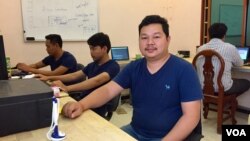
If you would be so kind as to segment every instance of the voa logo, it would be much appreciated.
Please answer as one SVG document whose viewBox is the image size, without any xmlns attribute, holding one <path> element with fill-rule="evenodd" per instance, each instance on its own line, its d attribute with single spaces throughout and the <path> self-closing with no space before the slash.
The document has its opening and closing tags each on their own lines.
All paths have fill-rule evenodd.
<svg viewBox="0 0 250 141">
<path fill-rule="evenodd" d="M 246 133 L 244 129 L 226 129 L 227 136 L 246 136 Z"/>
</svg>

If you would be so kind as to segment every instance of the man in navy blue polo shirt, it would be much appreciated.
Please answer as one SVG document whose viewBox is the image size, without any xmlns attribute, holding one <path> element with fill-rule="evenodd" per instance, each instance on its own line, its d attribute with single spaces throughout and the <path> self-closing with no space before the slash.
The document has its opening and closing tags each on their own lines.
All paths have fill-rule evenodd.
<svg viewBox="0 0 250 141">
<path fill-rule="evenodd" d="M 54 34 L 50 34 L 46 36 L 45 35 L 46 43 L 45 41 L 46 46 L 46 50 L 49 55 L 42 60 L 34 64 L 28 65 L 24 63 L 19 63 L 17 64 L 17 68 L 23 71 L 32 73 L 37 74 L 42 74 L 47 76 L 56 75 L 60 75 L 75 72 L 77 69 L 77 62 L 75 58 L 72 54 L 68 52 L 63 50 L 62 47 L 63 43 L 60 35 Z M 49 65 L 51 69 L 52 70 L 45 70 L 39 69 L 48 66 Z"/>
<path fill-rule="evenodd" d="M 63 106 L 63 113 L 66 117 L 73 118 L 80 116 L 82 112 L 90 108 L 94 108 L 102 105 L 120 93 L 123 89 L 130 88 L 131 91 L 133 111 L 132 119 L 131 123 L 121 128 L 136 139 L 142 141 L 173 141 L 186 140 L 189 135 L 193 133 L 200 121 L 202 92 L 198 77 L 192 65 L 181 58 L 169 53 L 168 48 L 170 43 L 169 28 L 167 20 L 157 15 L 151 15 L 145 17 L 139 26 L 139 47 L 144 58 L 133 61 L 129 64 L 111 81 L 105 85 L 94 91 L 86 97 L 77 102 L 69 102 Z M 201 136 L 198 131 L 196 135 L 191 140 L 200 140 Z"/>
</svg>

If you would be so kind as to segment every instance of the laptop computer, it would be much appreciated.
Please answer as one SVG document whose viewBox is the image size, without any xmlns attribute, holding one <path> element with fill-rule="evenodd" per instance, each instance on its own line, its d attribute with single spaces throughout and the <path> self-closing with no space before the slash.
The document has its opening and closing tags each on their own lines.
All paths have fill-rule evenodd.
<svg viewBox="0 0 250 141">
<path fill-rule="evenodd" d="M 121 60 L 128 60 L 130 59 L 129 55 L 128 46 L 121 46 L 117 47 L 111 47 L 111 56 L 112 60 L 120 61 Z"/>
<path fill-rule="evenodd" d="M 238 52 L 241 58 L 244 62 L 245 64 L 247 62 L 249 49 L 248 47 L 237 47 Z"/>
</svg>

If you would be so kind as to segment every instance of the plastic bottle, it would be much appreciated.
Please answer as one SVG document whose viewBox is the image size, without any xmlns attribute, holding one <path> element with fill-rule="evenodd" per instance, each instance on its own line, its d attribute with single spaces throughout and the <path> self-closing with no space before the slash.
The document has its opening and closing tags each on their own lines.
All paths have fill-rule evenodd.
<svg viewBox="0 0 250 141">
<path fill-rule="evenodd" d="M 8 75 L 9 79 L 11 76 L 11 68 L 10 57 L 6 57 L 6 62 Z"/>
</svg>

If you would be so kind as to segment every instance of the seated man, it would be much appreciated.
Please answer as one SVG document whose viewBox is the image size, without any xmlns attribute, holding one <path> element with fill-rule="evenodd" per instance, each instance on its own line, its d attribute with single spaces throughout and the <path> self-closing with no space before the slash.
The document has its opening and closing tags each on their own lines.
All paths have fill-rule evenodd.
<svg viewBox="0 0 250 141">
<path fill-rule="evenodd" d="M 207 43 L 198 48 L 197 53 L 204 50 L 211 49 L 217 52 L 221 55 L 225 62 L 225 69 L 222 78 L 222 82 L 225 90 L 225 94 L 237 94 L 237 96 L 243 93 L 249 89 L 250 85 L 250 81 L 246 79 L 240 79 L 232 78 L 232 76 L 231 71 L 233 66 L 242 66 L 243 64 L 243 60 L 241 59 L 239 54 L 235 46 L 229 43 L 225 43 L 225 38 L 227 30 L 227 26 L 223 23 L 215 23 L 209 27 L 209 33 L 210 41 Z M 201 82 L 205 81 L 204 80 L 203 72 L 202 67 L 198 67 L 197 71 Z M 215 64 L 215 70 L 219 68 L 218 63 L 216 63 L 216 60 L 213 60 L 213 64 Z M 202 58 L 198 60 L 198 65 L 199 65 L 203 64 L 204 58 Z M 216 85 L 215 87 L 215 91 L 218 91 L 218 86 Z M 215 74 L 216 78 L 219 74 Z M 203 88 L 203 83 L 201 83 L 201 84 Z M 214 84 L 217 84 L 215 81 Z"/>
<path fill-rule="evenodd" d="M 83 98 L 94 90 L 105 84 L 115 77 L 119 72 L 120 70 L 119 66 L 117 62 L 113 60 L 111 60 L 108 54 L 110 50 L 111 46 L 111 44 L 108 35 L 107 35 L 103 33 L 97 33 L 90 37 L 87 42 L 89 46 L 91 55 L 94 61 L 90 63 L 82 70 L 77 71 L 77 72 L 64 75 L 54 76 L 47 76 L 39 75 L 41 80 L 61 80 L 52 82 L 52 86 L 53 85 L 59 86 L 62 89 L 67 92 L 78 91 L 83 91 L 82 95 L 79 97 Z M 87 75 L 87 79 L 85 81 L 75 84 L 66 86 L 62 83 L 74 81 Z M 104 117 L 105 113 L 107 112 L 106 109 L 106 105 L 103 106 L 98 108 L 93 109 L 96 113 Z M 79 100 L 81 99 L 76 99 Z"/>
<path fill-rule="evenodd" d="M 137 140 L 142 141 L 179 141 L 188 139 L 194 141 L 200 140 L 201 136 L 201 130 L 194 130 L 200 122 L 200 116 L 202 93 L 197 74 L 192 65 L 184 60 L 169 53 L 168 49 L 170 42 L 169 26 L 166 19 L 157 15 L 149 15 L 143 19 L 139 26 L 139 49 L 144 57 L 131 62 L 111 81 L 105 85 L 97 89 L 81 100 L 77 102 L 73 101 L 66 103 L 63 107 L 62 113 L 67 117 L 71 118 L 75 118 L 81 115 L 81 113 L 90 108 L 94 108 L 102 105 L 120 93 L 123 89 L 130 88 L 131 90 L 133 111 L 132 120 L 129 124 L 122 127 L 123 130 L 132 136 Z"/>
<path fill-rule="evenodd" d="M 45 36 L 46 40 L 46 49 L 49 56 L 46 57 L 42 60 L 34 64 L 28 65 L 24 63 L 19 63 L 17 64 L 17 68 L 23 71 L 32 73 L 37 74 L 42 74 L 47 76 L 56 75 L 60 75 L 75 72 L 77 68 L 77 62 L 74 56 L 70 53 L 62 50 L 62 47 L 63 43 L 60 35 L 55 34 L 52 34 Z M 50 65 L 51 71 L 47 70 L 41 70 L 39 69 L 47 66 Z"/>
</svg>

